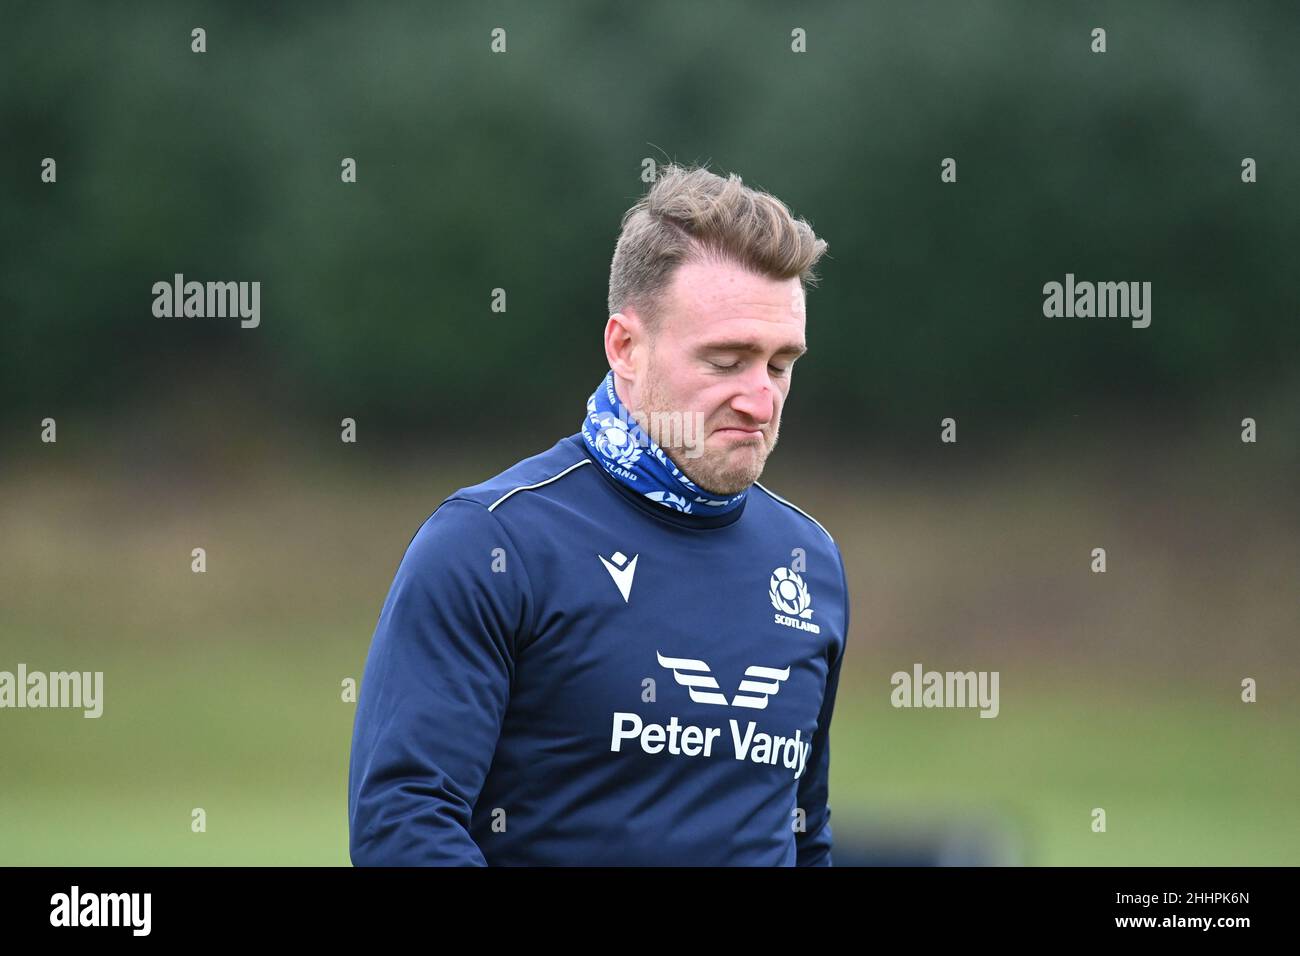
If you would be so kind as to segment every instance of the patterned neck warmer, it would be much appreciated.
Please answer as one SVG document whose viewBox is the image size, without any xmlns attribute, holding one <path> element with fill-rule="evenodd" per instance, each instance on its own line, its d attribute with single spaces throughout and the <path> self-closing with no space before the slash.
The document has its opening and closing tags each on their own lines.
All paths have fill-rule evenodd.
<svg viewBox="0 0 1300 956">
<path fill-rule="evenodd" d="M 711 516 L 727 514 L 740 506 L 748 493 L 748 488 L 729 498 L 720 498 L 697 485 L 686 476 L 638 424 L 619 399 L 614 385 L 614 374 L 612 368 L 587 401 L 587 412 L 581 431 L 585 442 L 611 476 L 629 489 L 674 511 Z"/>
</svg>

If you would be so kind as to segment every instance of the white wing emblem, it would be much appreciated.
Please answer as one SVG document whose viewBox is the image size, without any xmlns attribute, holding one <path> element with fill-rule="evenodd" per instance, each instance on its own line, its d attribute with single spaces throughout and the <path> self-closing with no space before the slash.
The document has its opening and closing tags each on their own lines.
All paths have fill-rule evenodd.
<svg viewBox="0 0 1300 956">
<path fill-rule="evenodd" d="M 748 696 L 739 692 L 732 700 L 733 706 L 761 709 L 765 709 L 770 696 L 775 695 L 779 690 L 782 682 L 789 678 L 790 668 L 781 669 L 759 666 L 749 666 L 745 672 L 745 679 L 741 681 L 739 691 L 758 696 Z M 751 680 L 747 678 L 762 678 L 762 680 Z"/>
<path fill-rule="evenodd" d="M 666 657 L 656 650 L 657 659 L 660 665 L 673 671 L 676 682 L 688 688 L 692 702 L 728 706 L 727 696 L 720 692 L 720 686 L 703 660 Z M 754 665 L 747 668 L 736 694 L 730 702 L 731 706 L 765 709 L 771 696 L 776 694 L 790 674 L 790 668 L 780 669 Z"/>
</svg>

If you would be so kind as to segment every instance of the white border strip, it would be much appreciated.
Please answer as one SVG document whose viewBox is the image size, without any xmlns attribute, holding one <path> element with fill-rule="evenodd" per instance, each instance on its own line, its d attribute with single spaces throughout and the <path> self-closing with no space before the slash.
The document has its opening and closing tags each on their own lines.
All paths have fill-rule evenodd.
<svg viewBox="0 0 1300 956">
<path fill-rule="evenodd" d="M 798 512 L 810 520 L 822 530 L 834 544 L 834 540 L 825 527 L 820 524 L 815 518 L 796 505 L 780 496 L 755 480 L 754 484 L 770 496 Z"/>
<path fill-rule="evenodd" d="M 487 510 L 492 511 L 516 492 L 538 488 L 557 480 L 576 468 L 593 462 L 585 456 L 580 460 L 556 475 L 537 483 L 518 487 L 508 492 L 489 506 Z"/>
</svg>

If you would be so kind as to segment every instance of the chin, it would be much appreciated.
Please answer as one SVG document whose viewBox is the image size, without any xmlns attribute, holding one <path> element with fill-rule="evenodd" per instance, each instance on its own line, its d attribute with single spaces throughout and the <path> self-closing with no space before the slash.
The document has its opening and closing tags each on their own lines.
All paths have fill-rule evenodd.
<svg viewBox="0 0 1300 956">
<path fill-rule="evenodd" d="M 718 494 L 728 496 L 737 494 L 754 483 L 761 474 L 762 470 L 761 466 L 756 469 L 747 469 L 742 475 L 732 470 L 724 476 L 716 476 L 714 482 L 696 480 L 697 484 Z"/>
</svg>

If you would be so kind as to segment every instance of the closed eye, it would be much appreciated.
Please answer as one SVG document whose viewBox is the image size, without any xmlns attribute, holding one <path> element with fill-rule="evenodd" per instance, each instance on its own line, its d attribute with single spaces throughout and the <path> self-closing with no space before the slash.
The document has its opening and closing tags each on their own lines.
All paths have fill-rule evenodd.
<svg viewBox="0 0 1300 956">
<path fill-rule="evenodd" d="M 781 367 L 769 364 L 768 366 L 773 374 L 779 377 L 783 377 L 788 374 L 790 370 L 790 366 Z M 741 363 L 735 363 L 728 365 L 723 365 L 709 360 L 709 364 L 714 368 L 720 370 L 731 370 L 739 368 Z"/>
</svg>

